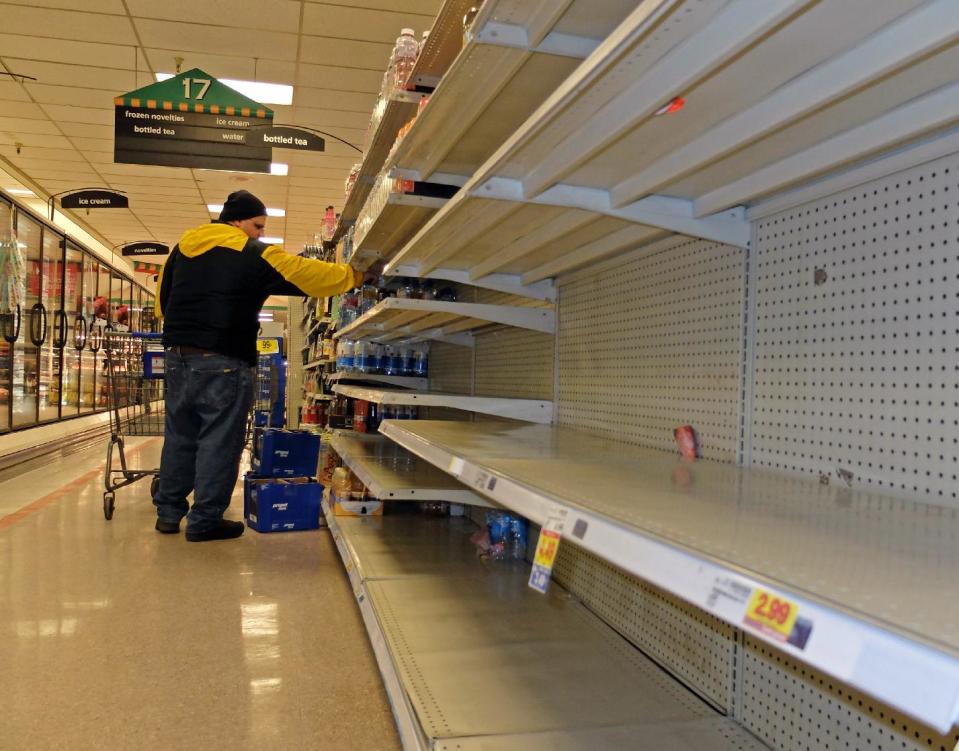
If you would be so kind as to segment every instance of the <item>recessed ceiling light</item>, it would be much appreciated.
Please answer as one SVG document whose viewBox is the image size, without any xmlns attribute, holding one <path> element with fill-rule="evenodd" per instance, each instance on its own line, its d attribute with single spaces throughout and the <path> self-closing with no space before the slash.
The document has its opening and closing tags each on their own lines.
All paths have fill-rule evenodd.
<svg viewBox="0 0 959 751">
<path fill-rule="evenodd" d="M 271 175 L 277 175 L 284 176 L 288 175 L 289 169 L 289 165 L 284 163 L 271 163 Z"/>
<path fill-rule="evenodd" d="M 284 209 L 278 208 L 268 208 L 266 209 L 268 217 L 285 217 L 286 213 Z M 215 204 L 209 204 L 208 209 L 211 214 L 219 214 L 223 209 L 223 205 Z"/>
<path fill-rule="evenodd" d="M 280 237 L 267 237 L 265 236 L 260 238 L 260 241 L 269 245 L 282 245 L 284 239 Z"/>
<path fill-rule="evenodd" d="M 19 188 L 4 188 L 3 190 L 8 193 L 12 195 L 23 196 L 28 196 L 35 197 L 36 194 L 32 191 L 27 189 Z"/>
<path fill-rule="evenodd" d="M 292 104 L 293 94 L 293 87 L 290 85 L 222 78 L 216 80 L 261 104 L 288 105 Z M 174 77 L 174 74 L 166 73 L 156 73 L 156 81 L 164 81 Z"/>
</svg>

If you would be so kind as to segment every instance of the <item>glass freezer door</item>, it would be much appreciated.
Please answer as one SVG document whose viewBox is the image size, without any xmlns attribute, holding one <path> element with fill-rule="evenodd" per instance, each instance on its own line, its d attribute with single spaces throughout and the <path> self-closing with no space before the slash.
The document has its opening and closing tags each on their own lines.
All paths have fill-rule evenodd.
<svg viewBox="0 0 959 751">
<path fill-rule="evenodd" d="M 38 351 L 44 332 L 45 319 L 40 301 L 41 285 L 41 255 L 42 227 L 23 213 L 17 212 L 17 227 L 18 241 L 23 244 L 27 267 L 27 281 L 21 335 L 14 345 L 12 376 L 13 428 L 31 426 L 37 424 L 39 383 L 38 370 L 39 358 Z"/>
<path fill-rule="evenodd" d="M 7 432 L 10 428 L 11 419 L 10 408 L 12 357 L 13 346 L 9 340 L 16 336 L 17 318 L 15 310 L 11 312 L 0 310 L 0 432 Z M 0 198 L 0 239 L 7 239 L 12 241 L 13 237 L 7 235 L 12 227 L 13 213 L 13 205 Z"/>
<path fill-rule="evenodd" d="M 41 423 L 54 421 L 60 418 L 61 384 L 61 362 L 67 334 L 66 318 L 63 308 L 63 287 L 65 238 L 45 226 L 43 233 L 41 295 L 42 314 L 47 324 L 40 340 L 39 385 L 39 419 Z"/>
<path fill-rule="evenodd" d="M 96 319 L 94 311 L 94 307 L 97 296 L 97 285 L 99 273 L 99 265 L 90 255 L 84 254 L 83 265 L 83 301 L 81 313 L 84 322 L 80 326 L 83 342 L 79 350 L 80 358 L 80 414 L 93 412 L 96 402 L 97 350 L 102 339 L 98 338 L 99 332 L 94 329 Z"/>
<path fill-rule="evenodd" d="M 83 308 L 84 254 L 80 249 L 68 241 L 66 252 L 64 296 L 64 317 L 67 333 L 63 348 L 63 369 L 61 393 L 61 416 L 68 417 L 77 415 L 80 411 L 81 377 L 83 352 L 85 348 L 87 323 L 83 317 Z"/>
</svg>

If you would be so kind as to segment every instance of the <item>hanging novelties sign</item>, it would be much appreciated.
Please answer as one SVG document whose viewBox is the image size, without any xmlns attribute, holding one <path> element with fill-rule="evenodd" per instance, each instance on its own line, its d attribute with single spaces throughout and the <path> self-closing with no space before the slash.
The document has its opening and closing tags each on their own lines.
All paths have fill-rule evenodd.
<svg viewBox="0 0 959 751">
<path fill-rule="evenodd" d="M 114 162 L 124 163 L 269 173 L 272 159 L 272 146 L 264 143 L 258 133 L 273 126 L 273 111 L 220 82 L 200 69 L 195 68 L 164 81 L 144 87 L 115 98 L 115 129 Z"/>
<path fill-rule="evenodd" d="M 162 243 L 152 242 L 136 242 L 127 244 L 122 246 L 121 250 L 122 256 L 168 255 L 170 251 L 170 247 Z"/>
</svg>

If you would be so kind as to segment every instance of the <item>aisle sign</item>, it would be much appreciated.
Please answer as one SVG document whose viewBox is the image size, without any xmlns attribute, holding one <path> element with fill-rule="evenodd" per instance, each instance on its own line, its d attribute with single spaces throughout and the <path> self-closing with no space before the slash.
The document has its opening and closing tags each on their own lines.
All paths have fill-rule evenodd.
<svg viewBox="0 0 959 751">
<path fill-rule="evenodd" d="M 61 208 L 68 209 L 117 208 L 129 208 L 129 201 L 127 196 L 114 191 L 103 189 L 80 190 L 63 196 L 60 200 Z"/>
<path fill-rule="evenodd" d="M 273 111 L 218 81 L 199 69 L 192 69 L 167 80 L 138 89 L 115 98 L 115 131 L 114 162 L 123 163 L 269 173 L 273 148 L 256 135 L 273 127 Z"/>
<path fill-rule="evenodd" d="M 121 249 L 122 256 L 164 255 L 168 255 L 170 251 L 170 247 L 162 243 L 152 242 L 136 242 L 123 245 Z"/>
</svg>

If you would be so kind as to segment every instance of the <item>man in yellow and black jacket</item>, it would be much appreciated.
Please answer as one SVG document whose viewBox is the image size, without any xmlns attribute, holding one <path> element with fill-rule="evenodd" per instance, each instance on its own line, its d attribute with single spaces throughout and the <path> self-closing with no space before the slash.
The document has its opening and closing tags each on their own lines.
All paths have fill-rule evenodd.
<svg viewBox="0 0 959 751">
<path fill-rule="evenodd" d="M 159 275 L 155 312 L 163 321 L 163 342 L 166 352 L 165 388 L 166 418 L 159 487 L 154 500 L 157 510 L 156 530 L 165 533 L 178 533 L 180 520 L 187 515 L 187 540 L 204 541 L 240 537 L 244 527 L 243 522 L 223 520 L 237 479 L 247 416 L 253 401 L 253 370 L 257 357 L 258 314 L 269 295 L 331 296 L 354 289 L 363 278 L 347 264 L 333 264 L 286 254 L 281 248 L 260 242 L 267 220 L 265 204 L 245 190 L 230 194 L 217 221 L 187 231 L 175 247 Z M 191 510 L 186 498 L 192 490 L 195 499 Z"/>
</svg>

